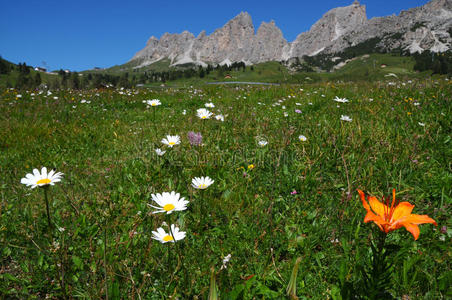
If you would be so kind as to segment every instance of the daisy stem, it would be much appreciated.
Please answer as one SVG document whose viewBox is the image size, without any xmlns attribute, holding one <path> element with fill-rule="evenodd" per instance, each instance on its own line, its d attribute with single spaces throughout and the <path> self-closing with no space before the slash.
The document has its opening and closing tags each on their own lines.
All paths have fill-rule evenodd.
<svg viewBox="0 0 452 300">
<path fill-rule="evenodd" d="M 187 276 L 187 271 L 184 266 L 178 243 L 177 244 L 176 239 L 172 231 L 171 224 L 171 220 L 169 215 L 167 213 L 166 217 L 169 228 L 170 235 L 172 236 L 174 243 L 175 249 L 176 247 L 176 252 L 178 257 L 178 261 L 182 262 L 181 263 L 181 265 L 184 270 L 184 284 L 188 283 L 187 282 L 188 274 Z M 173 273 L 175 274 L 177 271 L 177 269 L 175 269 Z M 168 264 L 169 265 L 170 263 L 170 259 Z M 176 266 L 177 267 L 178 263 Z M 169 249 L 168 251 L 170 251 Z"/>
<path fill-rule="evenodd" d="M 169 214 L 166 214 L 166 221 L 169 228 L 169 232 L 171 236 L 173 238 L 174 244 L 176 241 L 174 235 L 171 228 L 171 218 Z M 171 251 L 169 245 L 168 248 L 168 269 L 171 264 Z"/>
<path fill-rule="evenodd" d="M 48 194 L 48 186 L 44 186 L 44 195 L 46 206 L 47 219 L 49 228 L 51 227 L 51 222 L 49 209 Z"/>
<path fill-rule="evenodd" d="M 153 110 L 153 121 L 154 133 L 156 136 L 156 129 L 155 118 L 156 120 L 155 115 L 156 107 L 154 107 Z"/>
<path fill-rule="evenodd" d="M 204 195 L 207 191 L 206 189 L 204 190 L 200 190 L 201 198 L 201 206 L 202 222 L 202 226 L 205 226 L 207 221 L 206 216 L 208 213 L 208 207 L 206 202 L 209 198 Z"/>
</svg>

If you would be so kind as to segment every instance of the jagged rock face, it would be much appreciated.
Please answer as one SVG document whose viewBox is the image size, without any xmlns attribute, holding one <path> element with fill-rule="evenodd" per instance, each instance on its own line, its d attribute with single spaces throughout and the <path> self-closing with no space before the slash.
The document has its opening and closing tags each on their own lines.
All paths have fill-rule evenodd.
<svg viewBox="0 0 452 300">
<path fill-rule="evenodd" d="M 236 61 L 245 60 L 249 57 L 252 50 L 252 44 L 254 36 L 254 27 L 250 15 L 242 12 L 224 26 L 213 33 L 197 41 L 195 49 L 195 53 L 200 52 L 196 55 L 192 55 L 192 57 L 200 58 L 201 61 L 214 62 L 218 63 L 225 60 Z"/>
<path fill-rule="evenodd" d="M 335 53 L 341 51 L 347 47 L 356 45 L 372 38 L 380 38 L 381 42 L 377 46 L 388 51 L 395 49 L 409 50 L 412 53 L 427 50 L 438 52 L 446 51 L 452 47 L 452 39 L 448 31 L 452 26 L 452 0 L 433 0 L 423 6 L 414 8 L 401 12 L 399 16 L 380 17 L 371 19 L 363 26 L 351 31 L 339 39 L 333 44 L 326 47 L 325 52 L 330 53 Z"/>
<path fill-rule="evenodd" d="M 285 40 L 281 31 L 275 24 L 273 20 L 269 23 L 262 22 L 259 28 L 253 42 L 253 46 L 251 56 L 248 60 L 252 63 L 256 63 L 266 61 L 276 61 L 281 59 L 283 53 L 283 49 L 288 45 L 287 41 Z"/>
<path fill-rule="evenodd" d="M 164 58 L 170 58 L 183 54 L 189 46 L 191 44 L 192 44 L 195 38 L 190 32 L 186 31 L 180 34 L 173 34 L 165 33 L 158 41 L 155 37 L 151 37 L 148 41 L 146 47 L 135 55 L 133 59 L 139 59 L 145 62 L 154 62 Z"/>
<path fill-rule="evenodd" d="M 362 26 L 367 20 L 365 7 L 357 3 L 351 5 L 346 7 L 340 7 L 333 9 L 328 12 L 318 21 L 314 24 L 308 32 L 303 33 L 298 36 L 291 46 L 291 57 L 300 57 L 304 55 L 314 55 L 320 52 L 339 38 L 351 31 Z"/>
<path fill-rule="evenodd" d="M 367 20 L 365 6 L 356 1 L 350 6 L 336 8 L 329 11 L 306 32 L 301 34 L 290 44 L 285 40 L 281 31 L 273 21 L 267 23 L 263 22 L 255 34 L 254 27 L 250 15 L 244 11 L 209 36 L 203 31 L 197 37 L 186 31 L 180 34 L 165 34 L 159 39 L 152 37 L 147 41 L 146 47 L 137 53 L 132 59 L 140 63 L 138 67 L 150 64 L 164 58 L 169 58 L 172 64 L 195 63 L 203 65 L 207 63 L 219 64 L 243 61 L 250 64 L 268 61 L 278 61 L 320 53 L 336 53 L 374 38 L 378 38 L 379 42 L 376 47 L 387 50 L 398 49 L 404 49 L 413 52 L 421 52 L 427 49 L 438 52 L 446 51 L 452 47 L 452 39 L 449 32 L 452 27 L 452 0 L 433 0 L 423 6 L 414 8 L 401 12 L 399 16 L 378 17 Z"/>
</svg>

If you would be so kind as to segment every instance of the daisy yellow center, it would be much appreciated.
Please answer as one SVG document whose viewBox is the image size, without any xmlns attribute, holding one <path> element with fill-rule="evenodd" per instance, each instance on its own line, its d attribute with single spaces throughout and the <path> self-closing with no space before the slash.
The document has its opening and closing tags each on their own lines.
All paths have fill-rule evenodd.
<svg viewBox="0 0 452 300">
<path fill-rule="evenodd" d="M 171 145 L 175 145 L 175 142 L 170 142 L 167 144 Z"/>
<path fill-rule="evenodd" d="M 52 181 L 50 179 L 46 178 L 44 179 L 42 179 L 36 182 L 38 183 L 35 184 L 48 184 Z"/>
<path fill-rule="evenodd" d="M 166 242 L 172 241 L 173 239 L 174 238 L 170 235 L 165 235 L 167 236 L 163 237 L 163 240 Z"/>
<path fill-rule="evenodd" d="M 205 184 L 199 184 L 198 187 L 200 189 L 204 189 L 208 186 Z"/>
<path fill-rule="evenodd" d="M 163 209 L 168 212 L 169 211 L 173 210 L 175 207 L 173 204 L 165 204 L 167 205 L 163 206 Z"/>
<path fill-rule="evenodd" d="M 153 106 L 154 106 L 158 105 L 155 103 L 150 104 Z"/>
<path fill-rule="evenodd" d="M 206 116 L 203 116 L 200 118 L 205 119 L 206 119 Z"/>
</svg>

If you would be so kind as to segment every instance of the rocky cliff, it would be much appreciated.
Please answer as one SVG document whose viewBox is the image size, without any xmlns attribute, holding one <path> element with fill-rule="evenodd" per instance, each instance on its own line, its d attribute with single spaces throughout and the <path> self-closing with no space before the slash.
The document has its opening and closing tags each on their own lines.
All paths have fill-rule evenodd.
<svg viewBox="0 0 452 300">
<path fill-rule="evenodd" d="M 208 36 L 203 30 L 196 38 L 192 33 L 185 31 L 180 34 L 172 34 L 166 33 L 159 39 L 152 37 L 148 40 L 146 46 L 131 59 L 137 62 L 138 67 L 148 65 L 165 58 L 170 59 L 172 65 L 191 63 L 202 65 L 210 64 L 228 64 L 241 61 L 250 64 L 268 61 L 279 61 L 306 55 L 315 55 L 319 53 L 336 53 L 372 39 L 379 41 L 376 46 L 382 50 L 403 49 L 412 53 L 427 50 L 438 52 L 444 52 L 451 48 L 452 42 L 452 0 L 433 0 L 422 6 L 403 11 L 397 15 L 367 19 L 365 6 L 355 0 L 350 6 L 334 8 L 325 14 L 306 32 L 299 34 L 295 40 L 290 43 L 285 40 L 282 31 L 276 26 L 274 20 L 268 23 L 262 22 L 256 33 L 253 25 L 251 16 L 244 11 Z"/>
</svg>

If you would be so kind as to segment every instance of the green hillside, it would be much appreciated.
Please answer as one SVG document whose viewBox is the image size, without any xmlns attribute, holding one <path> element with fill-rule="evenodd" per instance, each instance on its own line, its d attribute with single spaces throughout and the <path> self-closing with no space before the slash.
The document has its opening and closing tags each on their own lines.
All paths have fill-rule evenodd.
<svg viewBox="0 0 452 300">
<path fill-rule="evenodd" d="M 134 61 L 104 69 L 87 70 L 79 73 L 61 71 L 50 73 L 34 71 L 32 67 L 21 64 L 17 65 L 0 58 L 0 88 L 11 87 L 22 89 L 33 89 L 43 84 L 52 89 L 65 88 L 82 89 L 112 87 L 154 86 L 183 86 L 204 84 L 214 82 L 253 82 L 276 83 L 307 83 L 327 81 L 366 81 L 422 78 L 437 73 L 443 74 L 452 73 L 452 69 L 447 62 L 452 61 L 450 53 L 442 54 L 435 54 L 433 62 L 429 54 L 410 56 L 403 56 L 396 54 L 382 54 L 374 53 L 358 56 L 347 60 L 341 59 L 333 68 L 332 59 L 321 55 L 316 57 L 303 57 L 290 64 L 286 62 L 268 62 L 247 66 L 243 63 L 235 63 L 230 66 L 209 66 L 205 68 L 191 64 L 181 65 L 170 67 L 170 59 L 162 60 L 143 67 L 138 67 L 141 62 Z"/>
</svg>

